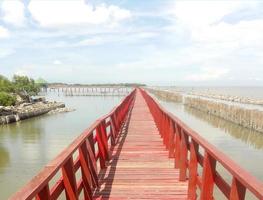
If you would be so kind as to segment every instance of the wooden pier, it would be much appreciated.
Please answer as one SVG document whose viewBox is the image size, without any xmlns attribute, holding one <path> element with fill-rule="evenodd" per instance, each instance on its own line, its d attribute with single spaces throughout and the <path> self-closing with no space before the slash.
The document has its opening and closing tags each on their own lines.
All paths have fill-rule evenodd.
<svg viewBox="0 0 263 200">
<path fill-rule="evenodd" d="M 126 129 L 120 134 L 117 144 L 113 150 L 109 167 L 101 171 L 99 175 L 99 181 L 100 187 L 95 193 L 94 198 L 97 199 L 159 199 L 187 199 L 187 181 L 179 181 L 179 170 L 174 168 L 174 163 L 173 159 L 168 159 L 168 152 L 163 143 L 149 109 L 142 95 L 140 93 L 136 96 L 133 109 Z"/>
<path fill-rule="evenodd" d="M 53 87 L 43 88 L 42 87 L 41 92 L 47 92 L 61 94 L 65 96 L 125 96 L 129 94 L 133 89 L 134 88 L 128 87 L 83 87 L 85 86 L 79 87 L 75 87 L 71 86 L 69 87 Z"/>
<path fill-rule="evenodd" d="M 242 200 L 246 198 L 246 193 L 250 193 L 255 199 L 263 200 L 263 184 L 258 180 L 209 143 L 197 133 L 184 124 L 181 120 L 167 111 L 145 91 L 141 89 L 136 89 L 125 97 L 123 101 L 108 114 L 99 119 L 79 136 L 71 145 L 62 152 L 25 186 L 9 199 L 14 200 L 26 200 L 30 199 L 49 200 L 65 198 L 70 200 L 85 199 L 164 199 L 191 199 L 212 200 L 217 199 L 215 188 L 225 199 Z M 228 176 L 232 181 L 228 182 L 217 165 L 228 172 Z"/>
</svg>

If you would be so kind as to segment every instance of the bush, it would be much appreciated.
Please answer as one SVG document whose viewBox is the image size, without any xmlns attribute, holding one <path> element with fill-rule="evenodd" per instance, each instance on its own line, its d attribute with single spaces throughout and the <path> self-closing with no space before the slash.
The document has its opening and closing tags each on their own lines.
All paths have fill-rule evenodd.
<svg viewBox="0 0 263 200">
<path fill-rule="evenodd" d="M 10 106 L 15 104 L 16 100 L 17 99 L 13 96 L 5 92 L 0 92 L 0 105 L 3 106 Z"/>
<path fill-rule="evenodd" d="M 14 92 L 15 90 L 14 86 L 11 81 L 10 81 L 5 77 L 1 75 L 0 76 L 0 92 L 8 92 L 6 93 Z"/>
</svg>

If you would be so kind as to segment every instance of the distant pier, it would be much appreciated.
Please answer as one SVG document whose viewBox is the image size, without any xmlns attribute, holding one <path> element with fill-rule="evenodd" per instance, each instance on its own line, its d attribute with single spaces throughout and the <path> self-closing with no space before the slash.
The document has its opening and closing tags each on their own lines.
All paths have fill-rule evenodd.
<svg viewBox="0 0 263 200">
<path fill-rule="evenodd" d="M 64 87 L 66 86 L 62 87 L 51 87 L 43 88 L 42 87 L 41 92 L 50 92 L 55 93 L 62 94 L 65 96 L 125 96 L 131 92 L 133 88 L 131 87 L 94 87 L 88 86 L 90 87 L 85 87 L 81 86 L 81 87 L 72 86 Z"/>
</svg>

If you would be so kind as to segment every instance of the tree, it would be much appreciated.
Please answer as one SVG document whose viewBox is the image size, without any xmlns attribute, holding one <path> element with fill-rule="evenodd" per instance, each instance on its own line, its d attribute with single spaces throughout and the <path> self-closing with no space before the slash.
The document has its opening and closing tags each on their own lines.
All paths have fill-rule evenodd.
<svg viewBox="0 0 263 200">
<path fill-rule="evenodd" d="M 13 82 L 15 89 L 16 92 L 18 93 L 25 92 L 30 95 L 36 95 L 40 91 L 40 87 L 35 83 L 34 79 L 30 78 L 26 76 L 13 75 Z"/>
<path fill-rule="evenodd" d="M 4 76 L 0 75 L 0 92 L 5 92 L 10 93 L 15 91 L 14 87 L 12 83 L 13 82 L 11 82 Z"/>
</svg>

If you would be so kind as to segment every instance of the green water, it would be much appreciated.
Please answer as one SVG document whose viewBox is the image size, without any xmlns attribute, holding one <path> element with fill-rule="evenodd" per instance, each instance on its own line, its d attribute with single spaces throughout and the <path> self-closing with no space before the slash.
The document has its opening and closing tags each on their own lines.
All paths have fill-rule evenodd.
<svg viewBox="0 0 263 200">
<path fill-rule="evenodd" d="M 65 102 L 68 107 L 77 109 L 73 112 L 56 114 L 52 115 L 46 115 L 22 121 L 18 123 L 0 126 L 0 199 L 6 199 L 32 178 L 39 170 L 67 146 L 86 128 L 98 118 L 107 113 L 119 102 L 122 97 L 102 97 L 96 96 L 92 97 L 59 97 L 53 94 L 52 99 Z"/>
</svg>

